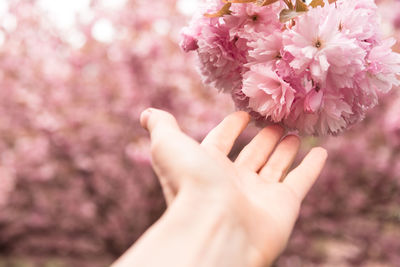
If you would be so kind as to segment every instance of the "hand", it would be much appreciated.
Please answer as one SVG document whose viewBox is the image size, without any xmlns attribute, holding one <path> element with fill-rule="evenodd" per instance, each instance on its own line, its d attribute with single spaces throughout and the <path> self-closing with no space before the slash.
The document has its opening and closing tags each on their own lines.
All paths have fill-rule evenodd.
<svg viewBox="0 0 400 267">
<path fill-rule="evenodd" d="M 168 205 L 172 205 L 179 195 L 189 203 L 201 203 L 206 208 L 220 204 L 225 213 L 229 210 L 227 219 L 237 221 L 246 235 L 245 238 L 251 252 L 252 261 L 257 265 L 269 264 L 279 255 L 286 245 L 298 215 L 301 202 L 319 175 L 327 157 L 327 152 L 322 148 L 313 148 L 297 168 L 286 174 L 290 167 L 298 151 L 300 144 L 299 138 L 293 135 L 287 136 L 281 140 L 284 131 L 281 127 L 276 125 L 267 127 L 261 130 L 248 145 L 244 147 L 233 163 L 227 156 L 240 133 L 245 129 L 249 121 L 249 115 L 244 112 L 236 112 L 228 116 L 215 128 L 208 134 L 201 144 L 192 139 L 182 132 L 173 116 L 163 111 L 154 109 L 148 109 L 141 115 L 141 125 L 151 133 L 152 164 L 160 180 Z"/>
<path fill-rule="evenodd" d="M 168 206 L 167 211 L 112 267 L 132 266 L 217 267 L 256 267 L 269 265 L 274 261 L 285 247 L 298 215 L 301 202 L 319 175 L 327 156 L 326 150 L 319 148 L 312 149 L 299 166 L 286 175 L 299 149 L 300 141 L 296 136 L 290 135 L 283 138 L 283 129 L 276 125 L 267 127 L 260 131 L 248 145 L 244 147 L 233 163 L 227 156 L 237 138 L 246 127 L 250 119 L 246 112 L 235 112 L 224 119 L 217 127 L 212 130 L 200 144 L 182 132 L 173 116 L 161 110 L 149 109 L 141 114 L 141 125 L 151 133 L 152 165 L 159 178 Z"/>
</svg>

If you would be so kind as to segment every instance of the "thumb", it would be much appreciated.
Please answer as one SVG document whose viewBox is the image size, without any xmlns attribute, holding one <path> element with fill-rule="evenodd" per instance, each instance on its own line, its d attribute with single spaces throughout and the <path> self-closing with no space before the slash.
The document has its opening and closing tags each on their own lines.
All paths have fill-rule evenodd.
<svg viewBox="0 0 400 267">
<path fill-rule="evenodd" d="M 142 112 L 140 118 L 140 122 L 143 128 L 149 131 L 152 139 L 157 138 L 164 136 L 164 134 L 162 133 L 174 131 L 180 132 L 180 129 L 174 116 L 167 112 L 157 109 L 149 108 Z"/>
</svg>

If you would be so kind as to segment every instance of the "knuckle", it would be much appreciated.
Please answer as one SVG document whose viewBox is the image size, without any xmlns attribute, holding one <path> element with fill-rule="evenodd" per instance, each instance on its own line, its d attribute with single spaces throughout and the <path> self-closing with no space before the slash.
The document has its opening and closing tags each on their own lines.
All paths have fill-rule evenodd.
<svg viewBox="0 0 400 267">
<path fill-rule="evenodd" d="M 285 170 L 282 168 L 281 168 L 274 166 L 266 166 L 266 173 L 268 178 L 271 178 L 275 180 L 281 180 L 285 173 Z"/>
<path fill-rule="evenodd" d="M 172 114 L 168 112 L 164 112 L 164 116 L 166 120 L 172 123 L 177 123 L 176 119 Z"/>
<path fill-rule="evenodd" d="M 301 141 L 299 137 L 295 135 L 289 135 L 285 137 L 286 140 L 291 143 L 297 145 L 299 145 Z"/>
<path fill-rule="evenodd" d="M 284 171 L 282 170 L 274 169 L 273 171 L 272 169 L 272 173 L 271 171 L 273 177 L 275 178 L 273 179 L 279 180 L 277 181 L 281 180 L 284 174 Z"/>
</svg>

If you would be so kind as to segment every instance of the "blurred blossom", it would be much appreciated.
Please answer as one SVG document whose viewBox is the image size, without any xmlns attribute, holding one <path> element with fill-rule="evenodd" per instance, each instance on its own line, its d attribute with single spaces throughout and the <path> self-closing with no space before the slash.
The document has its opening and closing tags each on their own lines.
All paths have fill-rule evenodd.
<svg viewBox="0 0 400 267">
<path fill-rule="evenodd" d="M 196 11 L 198 6 L 199 0 L 178 0 L 176 4 L 177 7 L 179 11 L 180 12 L 185 15 L 193 15 Z"/>
<path fill-rule="evenodd" d="M 101 0 L 100 2 L 99 0 L 99 5 L 100 5 L 105 8 L 113 8 L 117 9 L 121 8 L 126 4 L 127 0 Z"/>
<path fill-rule="evenodd" d="M 109 43 L 110 43 L 114 40 L 114 36 L 115 32 L 113 26 L 109 20 L 103 19 L 99 19 L 94 25 L 92 29 L 92 34 L 93 38 L 100 42 Z"/>
<path fill-rule="evenodd" d="M 59 27 L 65 29 L 71 28 L 75 24 L 76 20 L 76 16 L 79 14 L 86 14 L 90 12 L 90 0 L 71 0 L 65 1 L 43 0 L 37 0 L 37 4 L 45 13 L 49 18 L 52 21 Z"/>
<path fill-rule="evenodd" d="M 0 252 L 2 257 L 32 260 L 34 266 L 43 266 L 46 259 L 60 258 L 68 266 L 105 266 L 130 246 L 147 227 L 159 217 L 165 207 L 161 190 L 150 166 L 148 133 L 139 126 L 139 113 L 150 106 L 166 109 L 175 115 L 185 131 L 199 140 L 221 119 L 234 109 L 229 97 L 204 88 L 194 67 L 194 58 L 183 53 L 178 46 L 180 30 L 194 10 L 195 0 L 174 0 L 156 1 L 132 0 L 60 1 L 40 0 L 34 1 L 0 1 L 0 30 L 4 36 L 0 51 Z M 342 136 L 323 140 L 309 139 L 304 140 L 307 145 L 321 144 L 329 149 L 329 163 L 323 175 L 307 199 L 289 249 L 278 262 L 276 266 L 362 266 L 375 261 L 385 266 L 396 266 L 399 260 L 400 238 L 400 155 L 398 139 L 400 97 L 396 91 L 383 99 L 377 109 L 372 110 L 363 123 Z M 258 130 L 252 125 L 234 148 L 233 155 Z M 394 15 L 388 14 L 381 19 L 388 19 L 391 31 L 395 32 Z M 392 5 L 400 1 L 380 1 L 380 5 Z M 386 12 L 398 12 L 393 7 Z"/>
<path fill-rule="evenodd" d="M 78 266 L 100 266 L 95 263 L 98 257 L 106 258 L 105 264 L 121 254 L 160 214 L 164 206 L 161 190 L 150 166 L 147 132 L 139 126 L 139 113 L 149 105 L 174 112 L 187 132 L 200 139 L 225 114 L 233 109 L 227 98 L 202 92 L 195 70 L 189 67 L 193 59 L 183 55 L 175 41 L 185 18 L 176 10 L 175 1 L 156 2 L 152 7 L 145 1 L 68 1 L 61 3 L 42 0 L 37 1 L 10 1 L 8 5 L 1 4 L 0 33 L 4 33 L 3 44 L 0 48 L 0 113 L 0 147 L 1 151 L 0 222 L 0 244 L 7 256 L 48 258 L 69 255 L 72 259 L 82 257 Z"/>
<path fill-rule="evenodd" d="M 392 103 L 391 103 L 386 114 L 385 119 L 385 127 L 384 127 L 389 143 L 394 147 L 398 147 L 396 148 L 400 149 L 400 97 L 399 97 Z"/>
</svg>

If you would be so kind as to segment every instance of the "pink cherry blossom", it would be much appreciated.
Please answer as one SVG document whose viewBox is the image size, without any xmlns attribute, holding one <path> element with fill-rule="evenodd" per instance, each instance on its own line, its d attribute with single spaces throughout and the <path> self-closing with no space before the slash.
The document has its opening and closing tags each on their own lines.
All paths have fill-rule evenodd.
<svg viewBox="0 0 400 267">
<path fill-rule="evenodd" d="M 249 65 L 261 63 L 264 64 L 272 64 L 275 68 L 277 63 L 282 57 L 282 52 L 283 47 L 282 34 L 276 31 L 269 35 L 259 34 L 254 36 L 256 36 L 255 40 L 248 42 L 249 49 Z"/>
<path fill-rule="evenodd" d="M 250 70 L 244 74 L 243 81 L 243 92 L 249 99 L 249 107 L 256 112 L 265 117 L 272 120 L 274 122 L 280 122 L 289 115 L 290 109 L 294 99 L 294 90 L 288 83 L 284 81 L 267 65 L 260 64 L 252 66 Z"/>
<path fill-rule="evenodd" d="M 294 58 L 289 64 L 299 73 L 309 70 L 314 81 L 322 84 L 322 86 L 327 82 L 335 83 L 339 88 L 346 86 L 352 87 L 354 83 L 353 76 L 364 69 L 364 60 L 366 53 L 363 49 L 359 47 L 355 41 L 346 37 L 339 29 L 340 24 L 339 11 L 332 4 L 331 6 L 322 8 L 318 7 L 311 10 L 297 19 L 296 24 L 292 29 L 284 32 L 283 34 L 284 50 L 290 53 Z"/>
<path fill-rule="evenodd" d="M 396 42 L 396 40 L 392 38 L 392 39 L 385 40 L 380 44 L 372 48 L 368 56 L 368 62 L 369 64 L 367 77 L 369 81 L 371 87 L 376 90 L 383 92 L 387 92 L 394 86 L 400 85 L 397 75 L 400 75 L 400 54 L 395 53 L 391 52 L 391 48 Z"/>
<path fill-rule="evenodd" d="M 201 37 L 199 38 L 197 43 L 198 47 L 197 52 L 200 63 L 199 68 L 201 74 L 203 78 L 203 82 L 213 86 L 220 90 L 228 92 L 242 85 L 242 74 L 244 66 L 243 66 L 246 62 L 247 46 L 245 41 L 241 38 L 231 38 L 228 28 L 222 25 L 208 25 L 207 27 L 203 27 Z"/>
<path fill-rule="evenodd" d="M 262 33 L 262 35 L 267 36 L 275 31 L 281 27 L 281 23 L 279 21 L 279 17 L 278 15 L 281 8 L 282 10 L 282 5 L 278 0 L 278 2 L 268 6 L 261 7 L 253 4 L 233 5 L 232 10 L 232 16 L 225 16 L 223 19 L 225 24 L 229 27 L 231 36 L 238 35 L 249 40 L 253 40 L 257 39 L 255 33 Z"/>
<path fill-rule="evenodd" d="M 312 8 L 308 6 L 308 12 L 296 13 L 292 10 L 293 16 L 289 21 L 279 22 L 279 14 L 285 8 L 290 8 L 282 0 L 266 6 L 258 6 L 253 3 L 232 3 L 230 11 L 219 17 L 208 18 L 195 15 L 190 24 L 191 29 L 201 28 L 201 31 L 193 30 L 192 38 L 185 37 L 181 47 L 185 50 L 196 50 L 198 54 L 200 72 L 205 84 L 211 85 L 221 91 L 231 93 L 234 102 L 238 108 L 250 112 L 255 120 L 279 122 L 288 128 L 308 135 L 336 135 L 362 120 L 365 116 L 367 111 L 378 103 L 378 92 L 386 93 L 399 84 L 398 75 L 400 66 L 399 55 L 391 50 L 395 41 L 384 41 L 379 26 L 379 18 L 376 4 L 371 0 L 360 0 L 350 1 L 338 0 L 331 4 L 325 1 L 325 5 Z M 279 92 L 274 86 L 270 91 L 266 88 L 275 79 L 284 85 Z M 215 9 L 218 1 L 211 1 Z M 260 65 L 264 72 L 260 73 Z"/>
</svg>

